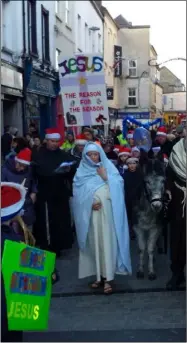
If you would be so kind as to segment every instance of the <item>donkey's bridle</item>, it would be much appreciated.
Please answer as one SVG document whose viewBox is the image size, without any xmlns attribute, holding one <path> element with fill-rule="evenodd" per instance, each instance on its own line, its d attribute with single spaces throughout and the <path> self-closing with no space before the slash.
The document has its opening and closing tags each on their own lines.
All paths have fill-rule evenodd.
<svg viewBox="0 0 187 343">
<path fill-rule="evenodd" d="M 151 199 L 149 198 L 149 194 L 148 194 L 145 182 L 144 183 L 144 188 L 145 194 L 147 198 L 147 200 L 148 200 L 150 204 L 152 204 L 157 201 L 163 202 L 163 198 L 155 198 Z"/>
</svg>

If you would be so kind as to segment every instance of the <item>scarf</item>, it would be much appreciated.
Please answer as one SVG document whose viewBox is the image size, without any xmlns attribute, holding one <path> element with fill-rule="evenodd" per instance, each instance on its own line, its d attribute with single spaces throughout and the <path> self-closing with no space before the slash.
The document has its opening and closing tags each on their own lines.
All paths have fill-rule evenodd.
<svg viewBox="0 0 187 343">
<path fill-rule="evenodd" d="M 186 140 L 182 139 L 177 143 L 175 144 L 172 150 L 169 160 L 169 164 L 170 166 L 176 174 L 181 181 L 186 182 L 186 154 L 185 141 Z"/>
</svg>

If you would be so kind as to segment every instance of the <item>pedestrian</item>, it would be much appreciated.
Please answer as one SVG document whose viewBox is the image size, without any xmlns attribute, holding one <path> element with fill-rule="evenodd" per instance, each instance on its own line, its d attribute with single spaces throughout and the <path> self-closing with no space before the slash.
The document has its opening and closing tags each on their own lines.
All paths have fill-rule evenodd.
<svg viewBox="0 0 187 343">
<path fill-rule="evenodd" d="M 86 138 L 85 138 L 84 134 L 80 134 L 76 136 L 75 142 L 75 146 L 69 151 L 71 155 L 75 157 L 76 158 L 79 163 L 82 157 L 82 153 L 85 146 L 87 142 Z"/>
<path fill-rule="evenodd" d="M 25 139 L 27 143 L 28 148 L 32 149 L 34 145 L 34 141 L 31 134 L 29 133 L 28 132 L 25 136 Z"/>
<path fill-rule="evenodd" d="M 164 127 L 159 127 L 156 134 L 156 138 L 154 142 L 153 143 L 153 147 L 160 147 L 160 151 L 159 151 L 158 155 L 161 155 L 160 156 L 164 154 L 168 156 L 168 158 L 169 158 L 171 151 L 173 147 L 173 143 L 167 139 L 167 131 L 165 127 L 163 126 Z"/>
<path fill-rule="evenodd" d="M 167 288 L 175 290 L 185 281 L 184 270 L 186 263 L 186 139 L 182 138 L 179 142 L 175 144 L 171 153 L 168 166 L 166 170 L 166 190 L 169 195 L 170 200 L 169 209 L 170 233 L 170 250 L 171 266 L 172 276 L 167 284 Z"/>
<path fill-rule="evenodd" d="M 69 131 L 66 134 L 66 139 L 64 143 L 62 144 L 61 149 L 65 150 L 66 151 L 67 151 L 75 147 L 75 141 L 73 132 Z"/>
<path fill-rule="evenodd" d="M 8 240 L 14 241 L 19 243 L 23 239 L 15 233 L 11 225 L 11 221 L 22 209 L 24 205 L 25 199 L 25 193 L 24 187 L 17 184 L 12 183 L 9 185 L 7 183 L 1 184 L 1 259 L 2 259 L 5 241 Z M 1 273 L 1 342 L 23 342 L 23 332 L 19 330 L 15 331 L 16 330 L 10 331 L 8 328 L 7 302 L 4 280 L 2 272 Z"/>
<path fill-rule="evenodd" d="M 140 156 L 140 149 L 137 147 L 132 147 L 131 152 L 132 157 L 138 158 L 139 160 Z"/>
<path fill-rule="evenodd" d="M 10 132 L 11 131 L 11 127 L 9 126 L 5 126 L 4 131 L 4 133 L 1 138 L 1 153 L 3 157 L 3 159 L 5 159 L 7 155 L 11 152 L 11 147 L 13 138 Z"/>
<path fill-rule="evenodd" d="M 69 199 L 71 195 L 70 189 L 67 187 L 67 183 L 72 182 L 73 175 L 75 174 L 73 167 L 67 167 L 63 168 L 64 172 L 63 174 L 54 172 L 64 162 L 75 161 L 74 157 L 59 148 L 61 136 L 57 129 L 50 129 L 46 130 L 46 145 L 40 148 L 37 154 L 35 154 L 33 161 L 33 169 L 37 182 L 38 189 L 36 207 L 36 221 L 33 233 L 36 239 L 36 244 L 43 249 L 50 250 L 55 253 L 58 258 L 61 254 L 61 250 L 72 248 L 73 240 L 73 233 L 71 229 L 71 221 L 69 203 Z"/>
<path fill-rule="evenodd" d="M 5 160 L 9 159 L 10 158 L 14 158 L 16 155 L 17 154 L 22 150 L 26 148 L 27 148 L 27 144 L 26 140 L 22 137 L 15 137 L 17 138 L 13 138 L 12 145 L 11 144 L 11 149 L 10 153 L 6 156 Z"/>
<path fill-rule="evenodd" d="M 37 188 L 36 183 L 32 174 L 32 170 L 30 166 L 31 158 L 31 149 L 25 148 L 18 153 L 14 158 L 9 158 L 2 167 L 1 174 L 1 182 L 11 182 L 19 184 L 24 184 L 24 186 L 27 190 L 24 206 L 24 210 L 23 219 L 28 228 L 32 231 L 32 227 L 35 220 L 35 216 L 34 205 L 36 201 Z M 18 226 L 14 224 L 14 228 L 18 231 Z"/>
<path fill-rule="evenodd" d="M 131 153 L 131 149 L 126 147 L 120 147 L 120 149 L 118 153 L 118 159 L 117 168 L 121 176 L 124 177 L 124 173 L 127 168 L 128 168 L 126 162 L 129 157 L 130 157 Z"/>
<path fill-rule="evenodd" d="M 97 143 L 89 142 L 85 147 L 82 160 L 74 178 L 73 187 L 73 205 L 76 231 L 79 245 L 79 278 L 83 278 L 95 275 L 97 280 L 91 284 L 91 288 L 96 289 L 100 287 L 104 287 L 104 294 L 111 294 L 113 291 L 113 282 L 116 273 L 125 274 L 131 274 L 131 261 L 129 247 L 129 233 L 124 200 L 123 180 L 116 168 L 108 159 L 102 148 Z"/>
<path fill-rule="evenodd" d="M 97 139 L 94 135 L 94 131 L 90 128 L 84 128 L 83 133 L 86 139 L 86 140 L 91 142 L 92 140 L 93 142 L 97 141 Z"/>
<path fill-rule="evenodd" d="M 42 142 L 39 136 L 36 135 L 33 139 L 33 144 L 34 142 L 32 149 L 32 158 L 34 158 L 34 155 L 38 152 L 42 145 Z"/>
<path fill-rule="evenodd" d="M 133 130 L 129 130 L 126 137 L 127 141 L 128 148 L 129 147 L 131 148 L 134 147 L 134 138 L 133 140 L 134 131 Z"/>
</svg>

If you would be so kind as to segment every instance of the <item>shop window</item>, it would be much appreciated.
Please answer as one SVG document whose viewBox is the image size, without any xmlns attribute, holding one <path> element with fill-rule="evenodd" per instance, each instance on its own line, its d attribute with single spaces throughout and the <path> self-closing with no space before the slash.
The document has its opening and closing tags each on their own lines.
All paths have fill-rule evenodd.
<svg viewBox="0 0 187 343">
<path fill-rule="evenodd" d="M 37 45 L 37 37 L 36 18 L 36 0 L 28 0 L 28 38 L 28 45 L 29 53 L 34 55 L 38 56 Z"/>
<path fill-rule="evenodd" d="M 50 61 L 49 41 L 49 11 L 47 11 L 41 4 L 42 12 L 42 49 L 43 61 L 49 63 Z"/>
</svg>

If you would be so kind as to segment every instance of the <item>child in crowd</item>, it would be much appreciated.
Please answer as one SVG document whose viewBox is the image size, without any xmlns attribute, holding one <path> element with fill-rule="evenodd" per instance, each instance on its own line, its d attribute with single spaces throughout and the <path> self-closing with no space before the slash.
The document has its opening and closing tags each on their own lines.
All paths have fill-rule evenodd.
<svg viewBox="0 0 187 343">
<path fill-rule="evenodd" d="M 132 158 L 133 157 L 138 158 L 139 160 L 140 156 L 140 149 L 137 147 L 133 147 L 131 151 Z"/>
<path fill-rule="evenodd" d="M 124 175 L 125 170 L 128 168 L 126 162 L 127 160 L 131 154 L 131 149 L 126 147 L 122 147 L 119 149 L 118 156 L 118 161 L 117 168 L 121 176 L 123 177 Z"/>
</svg>

